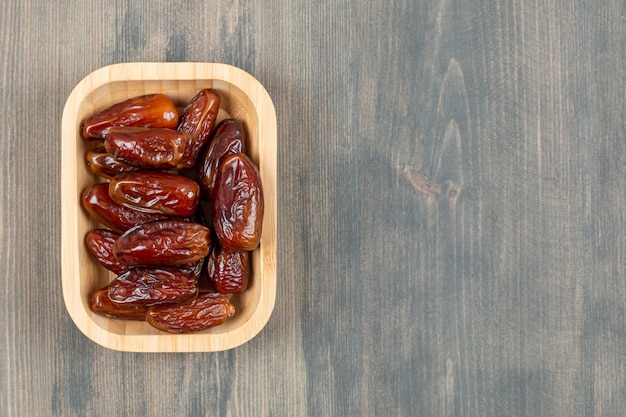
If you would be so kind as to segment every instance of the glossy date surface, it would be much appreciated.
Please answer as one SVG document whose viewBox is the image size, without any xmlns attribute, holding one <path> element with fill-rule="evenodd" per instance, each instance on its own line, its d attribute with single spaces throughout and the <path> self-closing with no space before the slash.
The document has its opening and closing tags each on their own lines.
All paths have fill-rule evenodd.
<svg viewBox="0 0 626 417">
<path fill-rule="evenodd" d="M 126 127 L 113 127 L 108 130 L 104 142 L 105 150 L 115 158 L 129 165 L 146 168 L 165 169 L 179 169 L 183 167 L 186 161 L 187 154 L 190 150 L 192 138 L 189 134 L 172 129 L 158 128 Z"/>
<path fill-rule="evenodd" d="M 115 202 L 109 195 L 109 183 L 98 183 L 88 187 L 82 192 L 81 199 L 81 204 L 92 217 L 108 228 L 119 233 L 122 233 L 131 228 L 144 223 L 164 218 L 169 216 L 157 213 L 145 213 L 121 205 Z"/>
<path fill-rule="evenodd" d="M 133 172 L 141 170 L 141 167 L 132 166 L 114 157 L 106 151 L 105 147 L 99 147 L 87 152 L 86 157 L 86 163 L 93 173 L 104 178 L 110 179 L 116 175 L 125 172 Z"/>
<path fill-rule="evenodd" d="M 199 188 L 196 182 L 181 175 L 167 172 L 155 171 L 140 171 L 119 174 L 111 179 L 109 186 L 109 194 L 116 203 L 136 210 L 148 213 L 159 213 L 172 216 L 190 217 L 195 214 L 199 200 Z"/>
<path fill-rule="evenodd" d="M 239 153 L 225 157 L 221 163 L 214 191 L 213 206 L 213 222 L 217 236 L 222 247 L 227 251 L 236 251 L 241 250 L 250 251 L 256 248 L 259 244 L 261 236 L 264 207 L 263 191 L 259 172 L 255 164 L 244 154 Z"/>
<path fill-rule="evenodd" d="M 174 129 L 178 124 L 180 115 L 175 105 L 167 95 L 161 94 L 148 94 L 129 99 L 115 104 L 107 108 L 95 115 L 85 120 L 82 127 L 82 136 L 87 139 L 104 139 L 107 132 L 112 126 L 125 126 L 148 127 L 170 128 Z"/>
<path fill-rule="evenodd" d="M 250 274 L 250 254 L 246 251 L 226 252 L 220 246 L 215 246 L 212 250 L 206 262 L 206 271 L 209 283 L 218 293 L 234 293 L 243 291 L 247 288 Z"/>
<path fill-rule="evenodd" d="M 191 333 L 196 332 L 222 324 L 228 318 L 233 316 L 235 312 L 235 307 L 230 301 L 228 295 L 208 292 L 203 292 L 190 302 L 176 305 L 166 305 L 150 307 L 146 319 L 149 324 L 160 330 L 172 333 Z"/>
<path fill-rule="evenodd" d="M 246 153 L 245 134 L 241 122 L 233 119 L 225 119 L 219 123 L 215 129 L 208 147 L 204 149 L 197 162 L 196 171 L 196 180 L 200 187 L 201 196 L 207 200 L 212 198 L 216 179 L 219 171 L 219 163 L 225 157 L 237 153 Z"/>
<path fill-rule="evenodd" d="M 210 248 L 210 230 L 206 227 L 196 223 L 171 219 L 163 219 L 139 225 L 127 231 L 116 240 L 113 250 L 116 258 L 122 263 L 129 265 L 181 265 L 200 261 L 208 255 Z"/>
<path fill-rule="evenodd" d="M 209 140 L 212 131 L 215 126 L 220 104 L 220 97 L 216 90 L 208 89 L 204 89 L 197 93 L 183 111 L 180 120 L 177 130 L 189 134 L 193 139 L 191 148 L 187 158 L 186 167 L 188 168 L 194 166 L 201 150 Z"/>
<path fill-rule="evenodd" d="M 109 284 L 108 293 L 109 299 L 118 305 L 141 307 L 167 303 L 178 303 L 192 299 L 198 294 L 198 282 L 196 278 L 183 273 L 178 268 L 164 267 L 136 267 L 119 276 Z"/>
<path fill-rule="evenodd" d="M 204 265 L 204 259 L 193 262 L 184 263 L 184 264 L 177 265 L 181 272 L 187 275 L 198 277 L 202 274 L 202 270 Z"/>
<path fill-rule="evenodd" d="M 127 320 L 138 320 L 143 321 L 145 319 L 148 308 L 143 306 L 139 307 L 128 306 L 115 303 L 108 297 L 109 289 L 108 285 L 91 293 L 89 302 L 91 310 L 97 313 L 111 318 Z"/>
<path fill-rule="evenodd" d="M 89 251 L 103 267 L 119 275 L 124 273 L 131 269 L 130 266 L 120 263 L 114 255 L 113 247 L 120 235 L 120 234 L 107 229 L 95 229 L 87 233 L 85 237 L 85 242 Z"/>
</svg>

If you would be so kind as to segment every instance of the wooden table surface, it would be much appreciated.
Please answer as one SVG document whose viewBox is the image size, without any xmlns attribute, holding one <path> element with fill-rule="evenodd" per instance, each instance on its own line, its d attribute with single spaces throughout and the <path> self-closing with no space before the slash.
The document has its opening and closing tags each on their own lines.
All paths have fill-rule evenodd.
<svg viewBox="0 0 626 417">
<path fill-rule="evenodd" d="M 517 0 L 315 1 L 69 1 L 3 0 L 0 6 L 0 416 L 623 416 L 626 411 L 626 15 L 624 1 Z M 220 353 L 150 354 L 113 352 L 92 342 L 77 329 L 67 313 L 62 297 L 60 269 L 60 120 L 66 98 L 82 77 L 107 64 L 134 61 L 223 62 L 247 70 L 264 85 L 275 103 L 278 125 L 278 284 L 275 308 L 265 330 L 245 345 Z"/>
</svg>

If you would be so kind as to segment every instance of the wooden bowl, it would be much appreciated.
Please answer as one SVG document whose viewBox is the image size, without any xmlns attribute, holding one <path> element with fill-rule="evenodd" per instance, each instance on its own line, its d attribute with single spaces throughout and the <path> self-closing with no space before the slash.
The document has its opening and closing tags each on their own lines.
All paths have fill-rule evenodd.
<svg viewBox="0 0 626 417">
<path fill-rule="evenodd" d="M 277 226 L 276 149 L 277 132 L 274 106 L 268 94 L 261 84 L 249 74 L 233 66 L 213 63 L 124 63 L 104 67 L 88 75 L 74 88 L 65 105 L 62 121 L 62 279 L 63 295 L 68 312 L 79 329 L 89 338 L 101 345 L 114 350 L 140 352 L 198 352 L 227 350 L 243 344 L 258 334 L 268 321 L 274 306 L 276 289 L 276 232 Z M 85 155 L 90 145 L 80 135 L 81 124 L 84 119 L 115 103 L 141 94 L 164 93 L 171 97 L 177 106 L 184 107 L 195 94 L 203 88 L 213 88 L 221 94 L 220 119 L 231 117 L 242 121 L 247 134 L 248 154 L 259 167 L 264 191 L 265 209 L 260 246 L 252 254 L 251 277 L 247 290 L 232 297 L 237 313 L 222 325 L 193 334 L 171 334 L 154 329 L 148 323 L 111 319 L 93 313 L 89 306 L 89 294 L 108 283 L 116 276 L 99 265 L 87 250 L 84 241 L 87 231 L 103 226 L 90 217 L 80 205 L 80 191 L 99 180 L 85 164 Z"/>
</svg>

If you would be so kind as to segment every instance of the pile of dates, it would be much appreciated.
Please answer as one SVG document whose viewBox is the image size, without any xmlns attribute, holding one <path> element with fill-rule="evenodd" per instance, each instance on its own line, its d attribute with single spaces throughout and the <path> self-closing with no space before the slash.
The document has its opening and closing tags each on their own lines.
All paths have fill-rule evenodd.
<svg viewBox="0 0 626 417">
<path fill-rule="evenodd" d="M 169 96 L 162 94 L 142 95 L 116 104 L 83 121 L 81 136 L 90 144 L 85 163 L 102 180 L 82 190 L 81 203 L 87 213 L 105 227 L 88 231 L 85 240 L 87 248 L 102 266 L 115 273 L 116 277 L 109 285 L 92 292 L 89 305 L 93 311 L 111 318 L 146 321 L 157 329 L 173 333 L 189 333 L 220 325 L 236 312 L 230 296 L 247 288 L 250 275 L 250 253 L 259 245 L 264 208 L 263 191 L 258 168 L 246 154 L 246 138 L 241 122 L 234 119 L 217 120 L 221 97 L 216 90 L 203 89 L 180 112 Z"/>
</svg>

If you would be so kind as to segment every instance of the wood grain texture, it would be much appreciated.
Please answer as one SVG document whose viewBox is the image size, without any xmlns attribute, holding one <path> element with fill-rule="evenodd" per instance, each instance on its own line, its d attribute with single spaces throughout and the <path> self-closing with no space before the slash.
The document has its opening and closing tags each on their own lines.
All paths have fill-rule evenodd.
<svg viewBox="0 0 626 417">
<path fill-rule="evenodd" d="M 171 2 L 10 0 L 0 3 L 0 158 L 0 414 L 6 416 L 212 415 L 229 416 L 622 416 L 626 407 L 626 100 L 626 11 L 623 1 L 446 0 L 289 2 L 285 1 Z M 63 106 L 73 87 L 87 74 L 107 64 L 134 61 L 183 61 L 222 62 L 244 68 L 264 85 L 275 103 L 278 127 L 278 249 L 276 305 L 267 327 L 249 343 L 226 352 L 182 354 L 124 354 L 99 347 L 81 334 L 64 309 L 61 285 L 60 123 Z"/>
</svg>

